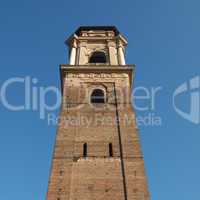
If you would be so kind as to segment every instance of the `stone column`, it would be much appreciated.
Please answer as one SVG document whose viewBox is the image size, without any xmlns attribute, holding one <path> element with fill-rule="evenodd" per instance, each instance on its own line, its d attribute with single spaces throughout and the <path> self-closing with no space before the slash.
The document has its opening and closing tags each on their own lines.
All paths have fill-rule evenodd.
<svg viewBox="0 0 200 200">
<path fill-rule="evenodd" d="M 112 65 L 118 65 L 117 46 L 115 41 L 108 41 L 107 44 L 108 50 L 109 64 Z"/>
<path fill-rule="evenodd" d="M 81 41 L 78 45 L 78 65 L 86 65 L 88 62 L 88 57 L 87 53 L 88 55 L 87 46 L 87 42 L 85 41 Z"/>
<path fill-rule="evenodd" d="M 76 61 L 76 49 L 77 47 L 76 40 L 73 40 L 71 47 L 70 59 L 70 63 L 69 61 L 70 65 L 75 65 Z"/>
<path fill-rule="evenodd" d="M 125 65 L 126 64 L 125 61 L 124 53 L 123 44 L 120 42 L 119 41 L 118 48 L 118 55 L 119 65 Z"/>
</svg>

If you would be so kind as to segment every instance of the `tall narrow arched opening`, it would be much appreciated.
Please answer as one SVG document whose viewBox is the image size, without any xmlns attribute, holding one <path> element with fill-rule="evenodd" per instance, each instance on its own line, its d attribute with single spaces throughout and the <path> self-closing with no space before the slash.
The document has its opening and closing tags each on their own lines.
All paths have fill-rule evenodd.
<svg viewBox="0 0 200 200">
<path fill-rule="evenodd" d="M 112 157 L 113 157 L 113 148 L 112 143 L 109 143 L 109 156 Z"/>
<path fill-rule="evenodd" d="M 84 143 L 83 146 L 83 157 L 87 157 L 87 143 Z"/>
</svg>

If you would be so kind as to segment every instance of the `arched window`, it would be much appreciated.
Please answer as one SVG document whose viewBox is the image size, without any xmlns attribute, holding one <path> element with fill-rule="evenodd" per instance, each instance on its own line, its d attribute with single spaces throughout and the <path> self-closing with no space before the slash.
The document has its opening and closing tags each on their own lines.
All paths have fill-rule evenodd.
<svg viewBox="0 0 200 200">
<path fill-rule="evenodd" d="M 105 53 L 100 51 L 95 51 L 97 52 L 94 52 L 91 56 L 89 60 L 89 63 L 106 63 L 107 61 Z"/>
<path fill-rule="evenodd" d="M 91 103 L 105 103 L 105 98 L 104 91 L 100 89 L 97 89 L 93 90 L 93 91 L 91 95 L 91 100 L 90 98 Z"/>
</svg>

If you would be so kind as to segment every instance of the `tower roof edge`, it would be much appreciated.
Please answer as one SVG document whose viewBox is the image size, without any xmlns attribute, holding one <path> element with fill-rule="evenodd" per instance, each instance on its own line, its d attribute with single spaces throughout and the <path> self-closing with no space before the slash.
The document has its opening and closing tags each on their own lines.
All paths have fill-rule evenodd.
<svg viewBox="0 0 200 200">
<path fill-rule="evenodd" d="M 80 26 L 75 32 L 75 34 L 79 36 L 82 30 L 83 31 L 98 30 L 103 30 L 107 31 L 111 30 L 109 31 L 114 31 L 114 32 L 116 36 L 120 34 L 119 30 L 115 27 L 117 26 Z"/>
</svg>

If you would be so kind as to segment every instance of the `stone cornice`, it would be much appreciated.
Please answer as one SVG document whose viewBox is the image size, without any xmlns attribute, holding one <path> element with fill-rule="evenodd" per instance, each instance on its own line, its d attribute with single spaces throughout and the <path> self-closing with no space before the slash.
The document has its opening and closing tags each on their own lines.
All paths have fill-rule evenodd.
<svg viewBox="0 0 200 200">
<path fill-rule="evenodd" d="M 134 64 L 130 65 L 96 65 L 98 66 L 92 65 L 76 65 L 76 66 L 65 64 L 61 64 L 60 67 L 61 86 L 62 89 L 63 85 L 63 81 L 66 76 L 67 73 L 99 73 L 109 73 L 107 74 L 116 73 L 127 73 L 129 77 L 130 83 L 130 85 L 132 85 L 134 72 L 135 66 Z"/>
<path fill-rule="evenodd" d="M 127 42 L 125 38 L 121 35 L 113 37 L 105 36 L 106 37 L 99 36 L 101 37 L 90 37 L 92 36 L 84 37 L 86 36 L 82 37 L 78 36 L 80 37 L 76 36 L 78 35 L 73 34 L 72 36 L 65 41 L 65 45 L 66 43 L 70 48 L 71 46 L 72 45 L 74 40 L 78 43 L 80 43 L 90 41 L 94 41 L 92 42 L 97 41 L 97 42 L 99 41 L 112 42 L 116 43 L 116 41 L 121 42 L 125 47 L 127 44 Z"/>
</svg>

